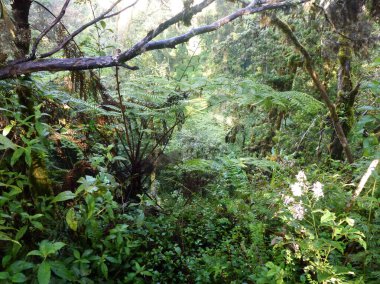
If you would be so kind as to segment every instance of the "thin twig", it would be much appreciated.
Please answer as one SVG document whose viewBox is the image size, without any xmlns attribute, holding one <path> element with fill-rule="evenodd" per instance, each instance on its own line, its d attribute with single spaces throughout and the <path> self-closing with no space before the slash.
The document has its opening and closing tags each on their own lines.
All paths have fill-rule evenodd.
<svg viewBox="0 0 380 284">
<path fill-rule="evenodd" d="M 133 163 L 135 160 L 134 150 L 134 146 L 131 142 L 128 127 L 128 122 L 125 113 L 125 109 L 122 102 L 122 98 L 120 89 L 119 72 L 119 67 L 116 67 L 116 71 L 115 75 L 116 79 L 116 88 L 119 101 L 120 107 L 122 113 L 122 117 L 124 125 L 126 140 L 131 153 L 130 154 L 131 162 Z"/>
<path fill-rule="evenodd" d="M 38 45 L 42 39 L 56 24 L 60 22 L 60 21 L 63 17 L 65 15 L 66 9 L 68 6 L 70 2 L 70 0 L 66 0 L 62 8 L 60 13 L 50 25 L 42 31 L 40 35 L 38 36 L 33 45 L 31 54 L 30 55 L 30 59 L 35 59 L 35 57 Z"/>
<path fill-rule="evenodd" d="M 62 49 L 76 36 L 82 32 L 89 27 L 100 21 L 117 15 L 136 4 L 138 0 L 136 0 L 130 5 L 124 8 L 119 11 L 112 14 L 108 15 L 122 0 L 118 0 L 112 5 L 104 12 L 101 15 L 87 23 L 83 25 L 64 39 L 62 43 L 52 50 L 39 56 L 39 58 L 45 58 L 50 56 L 56 53 Z"/>
<path fill-rule="evenodd" d="M 299 149 L 307 135 L 310 131 L 311 129 L 314 125 L 316 121 L 319 117 L 320 116 L 318 116 L 314 118 L 312 122 L 309 126 L 308 128 L 302 136 L 298 143 L 297 144 L 296 151 L 299 151 Z"/>
</svg>

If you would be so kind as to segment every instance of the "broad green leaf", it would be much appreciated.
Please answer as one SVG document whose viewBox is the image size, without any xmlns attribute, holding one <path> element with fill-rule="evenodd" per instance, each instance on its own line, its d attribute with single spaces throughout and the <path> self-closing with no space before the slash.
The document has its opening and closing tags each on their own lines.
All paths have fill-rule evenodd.
<svg viewBox="0 0 380 284">
<path fill-rule="evenodd" d="M 149 271 L 142 271 L 140 274 L 147 276 L 153 276 L 153 273 Z"/>
<path fill-rule="evenodd" d="M 321 217 L 321 224 L 329 224 L 334 221 L 336 217 L 335 218 L 335 213 L 329 212 L 331 211 L 326 210 L 325 212 L 324 210 L 324 214 Z"/>
<path fill-rule="evenodd" d="M 30 147 L 26 147 L 25 150 L 25 160 L 26 164 L 30 167 L 32 163 L 31 147 L 30 149 Z"/>
<path fill-rule="evenodd" d="M 334 265 L 334 269 L 336 274 L 339 275 L 343 275 L 348 274 L 355 275 L 355 274 L 352 270 L 352 269 L 342 266 L 340 266 Z"/>
<path fill-rule="evenodd" d="M 16 150 L 17 146 L 17 145 L 12 142 L 11 140 L 4 136 L 5 135 L 0 134 L 0 150 L 2 150 L 11 149 Z"/>
<path fill-rule="evenodd" d="M 5 256 L 2 258 L 2 259 L 1 263 L 3 267 L 6 267 L 10 262 L 12 258 L 13 257 L 9 254 Z"/>
<path fill-rule="evenodd" d="M 74 275 L 70 270 L 66 268 L 65 264 L 59 261 L 53 261 L 55 262 L 50 262 L 51 269 L 54 273 L 55 274 L 61 278 L 69 281 L 73 281 L 75 280 L 75 276 Z"/>
<path fill-rule="evenodd" d="M 17 233 L 15 237 L 15 240 L 19 241 L 17 240 L 19 240 L 23 237 L 26 232 L 28 228 L 28 226 L 24 226 L 20 228 Z"/>
<path fill-rule="evenodd" d="M 43 240 L 40 244 L 40 248 L 39 249 L 41 253 L 44 257 L 46 257 L 51 254 L 55 253 L 63 247 L 65 246 L 65 243 L 61 242 L 57 242 L 53 243 L 47 240 Z"/>
<path fill-rule="evenodd" d="M 0 225 L 0 230 L 15 230 L 15 228 L 14 227 L 4 226 Z"/>
<path fill-rule="evenodd" d="M 367 250 L 367 243 L 362 238 L 358 238 L 356 241 L 366 250 Z"/>
<path fill-rule="evenodd" d="M 32 215 L 30 216 L 29 214 L 29 220 L 33 220 L 38 219 L 44 216 L 44 215 L 40 213 L 38 214 Z"/>
<path fill-rule="evenodd" d="M 341 253 L 343 254 L 344 252 L 345 246 L 342 242 L 330 240 L 324 239 L 326 240 L 320 241 L 325 244 L 323 245 L 327 245 L 327 244 L 336 249 Z"/>
<path fill-rule="evenodd" d="M 43 256 L 41 252 L 38 250 L 32 250 L 34 251 L 30 251 L 27 255 L 28 256 L 41 256 L 42 257 Z"/>
<path fill-rule="evenodd" d="M 176 246 L 174 249 L 177 254 L 180 255 L 181 253 L 181 248 Z"/>
<path fill-rule="evenodd" d="M 9 273 L 7 272 L 0 272 L 0 280 L 4 280 L 8 279 L 9 275 Z"/>
<path fill-rule="evenodd" d="M 26 276 L 22 273 L 17 273 L 13 275 L 12 274 L 11 281 L 14 283 L 25 283 L 27 279 Z"/>
<path fill-rule="evenodd" d="M 117 259 L 113 257 L 109 256 L 106 257 L 106 258 L 109 262 L 117 264 L 119 264 L 122 262 Z"/>
<path fill-rule="evenodd" d="M 12 247 L 11 254 L 13 255 L 17 255 L 21 248 L 21 244 L 18 244 L 14 243 Z"/>
<path fill-rule="evenodd" d="M 50 265 L 47 261 L 43 261 L 39 266 L 37 274 L 37 276 L 39 284 L 49 284 L 51 275 L 51 270 Z"/>
<path fill-rule="evenodd" d="M 19 244 L 21 247 L 21 244 L 17 241 L 11 238 L 11 237 L 4 233 L 0 231 L 0 240 L 4 241 L 8 241 Z"/>
<path fill-rule="evenodd" d="M 39 122 L 38 121 L 35 125 L 35 128 L 39 136 L 40 136 L 44 137 L 48 135 L 49 133 L 46 129 L 45 125 Z"/>
<path fill-rule="evenodd" d="M 8 271 L 14 274 L 21 272 L 25 270 L 30 269 L 34 267 L 34 264 L 26 261 L 19 260 L 14 262 L 9 266 Z"/>
<path fill-rule="evenodd" d="M 11 158 L 11 166 L 12 166 L 17 162 L 24 152 L 24 148 L 23 148 L 19 147 L 21 148 L 16 149 L 13 154 Z"/>
<path fill-rule="evenodd" d="M 31 221 L 31 224 L 36 228 L 40 230 L 43 230 L 43 226 L 41 222 L 37 221 Z"/>
<path fill-rule="evenodd" d="M 93 196 L 91 195 L 87 195 L 85 199 L 85 200 L 87 204 L 87 220 L 89 220 L 92 216 L 94 214 L 95 208 L 95 200 Z"/>
<path fill-rule="evenodd" d="M 66 216 L 66 221 L 70 229 L 74 230 L 72 231 L 77 231 L 78 223 L 78 221 L 77 221 L 74 208 L 70 208 L 67 213 Z"/>
<path fill-rule="evenodd" d="M 60 202 L 70 200 L 75 198 L 76 196 L 73 192 L 69 191 L 65 191 L 60 193 L 52 200 L 52 203 Z"/>
<path fill-rule="evenodd" d="M 3 129 L 2 135 L 4 136 L 7 136 L 10 132 L 13 127 L 13 125 L 9 125 L 7 126 Z"/>
<path fill-rule="evenodd" d="M 331 274 L 324 271 L 321 271 L 317 272 L 317 275 L 318 283 L 321 283 L 331 278 Z"/>
<path fill-rule="evenodd" d="M 101 262 L 101 271 L 103 275 L 107 280 L 108 276 L 108 269 L 107 265 L 103 262 L 102 264 Z"/>
<path fill-rule="evenodd" d="M 74 249 L 73 252 L 73 254 L 76 259 L 80 259 L 80 252 L 78 250 Z"/>
<path fill-rule="evenodd" d="M 22 191 L 22 189 L 16 186 L 9 185 L 11 186 L 8 186 L 12 188 L 12 189 L 8 194 L 9 197 L 11 197 L 21 193 Z"/>
</svg>

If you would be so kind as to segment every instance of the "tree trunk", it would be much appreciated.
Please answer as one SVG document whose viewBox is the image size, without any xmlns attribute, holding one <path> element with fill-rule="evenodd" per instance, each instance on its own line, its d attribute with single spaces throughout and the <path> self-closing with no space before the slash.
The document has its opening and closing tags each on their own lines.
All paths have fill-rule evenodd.
<svg viewBox="0 0 380 284">
<path fill-rule="evenodd" d="M 23 59 L 28 57 L 31 40 L 31 32 L 29 22 L 29 12 L 32 1 L 30 0 L 15 0 L 12 4 L 12 16 L 14 25 L 12 28 L 14 33 L 10 32 L 8 36 L 15 35 L 7 40 L 13 43 L 14 48 L 13 55 L 15 60 Z M 51 184 L 48 175 L 44 159 L 36 152 L 32 152 L 32 162 L 29 170 L 25 164 L 25 172 L 28 172 L 30 184 L 30 195 L 36 200 L 37 197 L 43 195 L 51 195 L 52 193 Z M 17 96 L 21 105 L 25 106 L 22 111 L 24 117 L 35 116 L 34 108 L 35 104 L 33 98 L 33 90 L 25 85 L 21 84 L 16 89 Z M 30 77 L 27 75 L 21 80 L 26 81 L 30 80 Z"/>
<path fill-rule="evenodd" d="M 354 159 L 340 121 L 335 104 L 331 101 L 327 92 L 318 75 L 314 69 L 314 63 L 312 58 L 310 54 L 300 42 L 291 29 L 287 24 L 275 16 L 271 16 L 271 23 L 277 26 L 287 37 L 293 44 L 298 51 L 303 55 L 305 62 L 305 67 L 307 71 L 312 79 L 314 84 L 318 90 L 320 95 L 321 99 L 329 110 L 331 120 L 338 138 L 342 146 L 348 162 L 351 164 L 354 162 Z"/>
<path fill-rule="evenodd" d="M 338 78 L 338 85 L 336 106 L 337 110 L 345 136 L 347 137 L 350 132 L 354 122 L 354 108 L 353 108 L 358 89 L 353 87 L 351 75 L 351 69 L 352 49 L 347 40 L 341 37 L 339 41 L 339 46 L 338 59 L 339 63 Z M 334 131 L 332 136 L 331 143 L 329 148 L 330 150 L 331 157 L 336 160 L 343 160 L 344 158 L 343 148 L 337 135 L 335 131 Z"/>
</svg>

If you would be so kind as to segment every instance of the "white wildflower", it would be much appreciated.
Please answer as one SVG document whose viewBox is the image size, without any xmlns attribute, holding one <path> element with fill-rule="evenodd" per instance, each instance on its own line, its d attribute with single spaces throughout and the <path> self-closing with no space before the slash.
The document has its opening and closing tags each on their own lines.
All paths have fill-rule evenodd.
<svg viewBox="0 0 380 284">
<path fill-rule="evenodd" d="M 290 247 L 293 251 L 294 252 L 299 252 L 300 248 L 299 244 L 298 244 L 294 242 L 292 242 L 291 244 L 290 242 Z"/>
<path fill-rule="evenodd" d="M 303 220 L 305 213 L 306 209 L 303 207 L 302 202 L 293 204 L 290 210 L 292 214 L 294 219 L 301 220 Z"/>
<path fill-rule="evenodd" d="M 318 200 L 319 198 L 324 196 L 323 189 L 322 191 L 323 185 L 323 184 L 319 182 L 315 182 L 313 185 L 312 190 L 314 198 L 316 198 Z"/>
<path fill-rule="evenodd" d="M 296 176 L 297 181 L 302 184 L 306 182 L 307 180 L 307 178 L 304 171 L 301 170 L 301 172 L 300 170 Z"/>
<path fill-rule="evenodd" d="M 301 182 L 297 182 L 291 185 L 290 186 L 293 196 L 301 196 L 303 194 L 302 190 L 303 184 L 299 183 Z"/>
<path fill-rule="evenodd" d="M 284 205 L 286 206 L 294 202 L 295 201 L 293 197 L 289 196 L 285 195 L 287 196 L 284 196 Z"/>
</svg>

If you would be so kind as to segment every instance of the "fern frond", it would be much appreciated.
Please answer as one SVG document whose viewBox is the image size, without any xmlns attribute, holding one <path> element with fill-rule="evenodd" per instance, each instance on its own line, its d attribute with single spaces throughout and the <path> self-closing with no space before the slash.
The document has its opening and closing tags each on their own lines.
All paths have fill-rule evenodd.
<svg viewBox="0 0 380 284">
<path fill-rule="evenodd" d="M 275 169 L 280 167 L 280 166 L 277 162 L 264 159 L 259 159 L 252 157 L 244 157 L 239 159 L 242 164 L 247 165 L 252 165 L 260 169 L 265 170 Z"/>
</svg>

